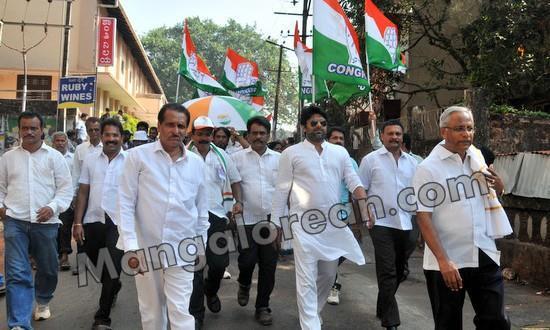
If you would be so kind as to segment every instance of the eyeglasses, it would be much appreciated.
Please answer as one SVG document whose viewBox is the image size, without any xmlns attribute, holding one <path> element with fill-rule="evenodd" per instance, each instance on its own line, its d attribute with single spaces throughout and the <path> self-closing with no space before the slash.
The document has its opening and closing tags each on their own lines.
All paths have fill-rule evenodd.
<svg viewBox="0 0 550 330">
<path fill-rule="evenodd" d="M 314 127 L 318 125 L 319 123 L 322 127 L 326 127 L 327 125 L 327 121 L 321 120 L 323 121 L 311 120 L 310 123 L 311 126 Z"/>
<path fill-rule="evenodd" d="M 87 130 L 87 131 L 92 132 L 99 132 L 100 130 L 100 128 L 90 128 L 88 129 Z"/>
<path fill-rule="evenodd" d="M 467 132 L 470 133 L 474 132 L 475 128 L 470 126 L 459 126 L 457 127 L 443 127 L 446 128 L 450 129 L 454 132 L 459 133 Z"/>
</svg>

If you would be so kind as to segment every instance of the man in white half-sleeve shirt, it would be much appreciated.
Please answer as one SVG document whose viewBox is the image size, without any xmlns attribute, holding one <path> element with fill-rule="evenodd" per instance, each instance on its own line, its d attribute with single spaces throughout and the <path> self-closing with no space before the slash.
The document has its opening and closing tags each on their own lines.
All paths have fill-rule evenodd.
<svg viewBox="0 0 550 330">
<path fill-rule="evenodd" d="M 238 303 L 242 306 L 247 306 L 253 273 L 257 262 L 259 268 L 258 275 L 257 294 L 255 306 L 256 311 L 255 318 L 262 325 L 272 325 L 271 309 L 269 307 L 269 300 L 275 284 L 275 274 L 278 256 L 278 251 L 276 237 L 270 236 L 269 223 L 273 196 L 279 163 L 280 153 L 271 150 L 267 147 L 271 126 L 268 120 L 261 116 L 257 116 L 248 120 L 247 124 L 248 140 L 251 146 L 231 155 L 242 179 L 241 181 L 243 204 L 243 217 L 244 223 L 237 223 L 239 238 L 239 254 L 238 259 L 239 279 Z"/>
<path fill-rule="evenodd" d="M 119 236 L 117 226 L 117 208 L 116 203 L 118 198 L 119 180 L 124 163 L 126 154 L 122 149 L 122 125 L 117 119 L 109 118 L 101 122 L 100 127 L 103 151 L 91 153 L 84 160 L 80 177 L 73 227 L 73 236 L 78 243 L 83 245 L 84 254 L 78 254 L 79 267 L 87 268 L 83 262 L 88 258 L 96 269 L 103 269 L 101 274 L 94 274 L 101 280 L 102 286 L 99 307 L 94 316 L 93 330 L 110 328 L 111 323 L 110 312 L 121 286 L 120 277 L 123 252 L 116 247 Z M 102 257 L 109 257 L 113 262 L 117 274 L 110 273 L 106 267 L 102 268 L 98 261 L 106 260 Z M 106 251 L 109 254 L 101 256 L 102 251 Z M 81 273 L 87 269 L 79 269 Z"/>
<path fill-rule="evenodd" d="M 72 236 L 71 233 L 74 214 L 74 206 L 72 205 L 68 209 L 60 214 L 59 217 L 62 223 L 58 231 L 58 249 L 60 270 L 65 271 L 71 268 L 68 257 L 72 252 L 71 240 Z M 72 167 L 74 158 L 74 154 L 68 151 L 69 138 L 65 132 L 57 131 L 52 136 L 52 147 L 59 151 L 63 156 L 68 166 L 72 172 Z"/>
<path fill-rule="evenodd" d="M 482 194 L 482 185 L 492 187 L 499 196 L 504 188 L 502 181 L 490 167 L 485 173 L 486 180 L 469 181 L 470 176 L 477 171 L 475 163 L 485 165 L 482 157 L 477 155 L 472 144 L 474 133 L 474 124 L 472 112 L 466 107 L 451 106 L 440 115 L 440 132 L 445 141 L 437 145 L 426 159 L 418 165 L 413 181 L 417 202 L 417 222 L 426 243 L 423 265 L 436 329 L 462 329 L 464 295 L 467 291 L 475 313 L 474 322 L 476 329 L 510 329 L 510 323 L 505 313 L 503 300 L 504 292 L 503 278 L 499 268 L 500 255 L 488 225 L 492 218 L 487 218 L 485 200 L 487 193 Z M 452 184 L 461 178 L 467 178 L 466 184 Z"/>
<path fill-rule="evenodd" d="M 377 196 L 383 201 L 384 209 L 376 213 L 376 223 L 370 231 L 370 235 L 374 246 L 378 292 L 376 314 L 381 321 L 382 328 L 393 329 L 400 325 L 399 311 L 395 295 L 400 283 L 404 277 L 405 265 L 407 261 L 408 238 L 412 229 L 411 214 L 400 207 L 398 203 L 398 196 L 401 191 L 411 186 L 412 180 L 417 164 L 416 160 L 406 153 L 401 151 L 401 147 L 403 140 L 403 128 L 399 120 L 390 120 L 383 123 L 381 130 L 381 139 L 383 147 L 366 155 L 361 162 L 359 169 L 359 174 L 369 197 Z"/>
<path fill-rule="evenodd" d="M 87 155 L 92 152 L 100 152 L 102 149 L 101 137 L 100 132 L 100 122 L 99 118 L 95 117 L 88 117 L 85 122 L 86 130 L 89 140 L 82 143 L 77 146 L 74 154 L 74 158 L 72 172 L 73 184 L 75 191 L 75 197 L 79 185 L 79 181 L 82 164 Z"/>
<path fill-rule="evenodd" d="M 0 160 L 0 217 L 4 222 L 7 323 L 9 329 L 18 327 L 31 330 L 31 317 L 33 304 L 36 299 L 35 320 L 44 320 L 51 316 L 48 304 L 52 298 L 57 285 L 58 272 L 57 236 L 60 223 L 59 214 L 69 207 L 72 197 L 72 189 L 70 171 L 62 154 L 44 143 L 41 138 L 44 128 L 44 121 L 39 114 L 31 112 L 22 112 L 18 119 L 18 125 L 21 145 L 5 153 Z M 37 269 L 33 281 L 33 273 L 29 259 L 29 255 L 35 260 Z"/>
<path fill-rule="evenodd" d="M 325 141 L 327 121 L 327 115 L 317 106 L 308 106 L 302 110 L 300 122 L 306 135 L 306 140 L 284 150 L 281 155 L 275 192 L 273 198 L 272 221 L 282 228 L 285 239 L 289 239 L 284 220 L 287 203 L 289 204 L 289 219 L 295 218 L 298 222 L 292 224 L 292 228 L 296 275 L 297 298 L 301 328 L 305 330 L 319 330 L 321 326 L 320 314 L 325 304 L 336 275 L 338 260 L 342 256 L 355 263 L 361 265 L 365 263 L 363 253 L 346 222 L 337 217 L 341 213 L 340 194 L 341 183 L 343 179 L 355 199 L 365 199 L 366 195 L 359 177 L 353 168 L 349 155 L 345 148 Z"/>
<path fill-rule="evenodd" d="M 167 330 L 169 320 L 171 329 L 193 329 L 195 325 L 194 318 L 189 313 L 189 302 L 193 286 L 193 265 L 198 253 L 204 256 L 204 248 L 208 227 L 208 198 L 205 182 L 204 162 L 199 156 L 186 150 L 183 144 L 190 118 L 189 111 L 180 104 L 172 103 L 163 105 L 158 115 L 159 140 L 131 149 L 127 157 L 120 182 L 119 207 L 119 224 L 120 242 L 126 252 L 144 249 L 146 254 L 150 257 L 148 261 L 138 260 L 143 258 L 129 258 L 128 265 L 132 268 L 141 270 L 141 274 L 135 276 L 142 326 L 146 330 Z M 195 247 L 186 244 L 190 241 L 198 242 Z"/>
</svg>

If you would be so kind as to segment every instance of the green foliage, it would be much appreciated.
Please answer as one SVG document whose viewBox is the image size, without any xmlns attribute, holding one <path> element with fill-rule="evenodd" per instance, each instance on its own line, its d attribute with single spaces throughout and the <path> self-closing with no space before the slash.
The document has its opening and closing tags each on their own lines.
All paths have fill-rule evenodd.
<svg viewBox="0 0 550 330">
<path fill-rule="evenodd" d="M 518 109 L 511 106 L 505 104 L 501 105 L 494 104 L 490 106 L 489 111 L 493 113 L 508 114 L 520 116 L 524 117 L 542 119 L 550 119 L 550 114 L 545 112 L 538 111 L 534 111 L 524 108 Z"/>
<path fill-rule="evenodd" d="M 491 90 L 496 102 L 516 101 L 515 103 L 525 104 L 538 99 L 547 98 L 550 92 L 550 73 L 549 69 L 550 57 L 550 2 L 537 0 L 508 0 L 504 1 L 484 1 L 481 8 L 480 17 L 463 30 L 469 73 L 469 80 L 473 86 L 482 86 Z"/>
<path fill-rule="evenodd" d="M 229 20 L 225 25 L 221 26 L 208 19 L 202 20 L 197 17 L 188 18 L 188 25 L 198 53 L 203 59 L 213 75 L 221 78 L 227 47 L 232 48 L 240 54 L 258 63 L 260 71 L 260 77 L 267 91 L 265 109 L 271 113 L 273 109 L 276 83 L 276 70 L 278 66 L 279 50 L 278 48 L 265 42 L 261 35 L 255 31 L 255 26 L 244 26 L 233 20 Z M 178 100 L 175 100 L 178 68 L 180 58 L 183 27 L 181 23 L 171 27 L 162 26 L 149 31 L 140 39 L 159 78 L 169 101 L 183 102 L 192 98 L 195 91 L 185 80 L 180 79 L 180 91 Z M 281 82 L 279 98 L 279 120 L 288 123 L 294 123 L 296 116 L 292 112 L 297 108 L 298 100 L 297 74 L 291 71 L 286 52 L 283 55 Z"/>
<path fill-rule="evenodd" d="M 124 130 L 128 130 L 133 134 L 136 130 L 137 122 L 138 124 L 139 120 L 138 118 L 126 113 L 123 116 L 124 123 L 123 124 L 123 128 Z"/>
</svg>

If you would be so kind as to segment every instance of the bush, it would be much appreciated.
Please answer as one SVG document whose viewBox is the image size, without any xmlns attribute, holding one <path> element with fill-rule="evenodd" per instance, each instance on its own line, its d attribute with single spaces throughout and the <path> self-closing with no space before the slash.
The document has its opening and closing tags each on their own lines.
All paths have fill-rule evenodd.
<svg viewBox="0 0 550 330">
<path fill-rule="evenodd" d="M 500 105 L 494 104 L 490 106 L 489 111 L 493 113 L 506 114 L 510 114 L 524 117 L 544 119 L 550 119 L 550 114 L 545 112 L 537 111 L 532 111 L 523 107 L 519 109 L 513 107 L 509 105 Z"/>
</svg>

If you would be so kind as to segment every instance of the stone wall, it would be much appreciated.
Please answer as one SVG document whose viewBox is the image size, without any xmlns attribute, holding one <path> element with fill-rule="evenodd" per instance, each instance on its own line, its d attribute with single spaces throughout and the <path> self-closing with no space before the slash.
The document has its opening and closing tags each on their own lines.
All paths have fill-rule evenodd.
<svg viewBox="0 0 550 330">
<path fill-rule="evenodd" d="M 512 235 L 503 239 L 497 240 L 497 245 L 501 253 L 501 265 L 503 268 L 508 267 L 514 269 L 520 279 L 541 287 L 550 288 L 550 201 L 546 199 L 528 198 L 506 195 L 503 199 L 503 204 L 514 231 Z"/>
<path fill-rule="evenodd" d="M 550 150 L 550 119 L 538 119 L 508 114 L 490 114 L 486 130 L 489 131 L 489 143 L 488 147 L 496 154 L 530 151 Z M 442 140 L 438 137 L 425 134 L 422 131 L 424 126 L 421 119 L 413 114 L 412 122 L 413 152 L 424 157 L 428 155 L 436 144 Z"/>
<path fill-rule="evenodd" d="M 502 153 L 508 153 L 528 151 L 533 151 L 550 150 L 550 119 L 537 119 L 508 114 L 504 115 L 500 114 L 490 114 L 489 126 L 490 134 L 489 146 L 495 154 Z"/>
</svg>

